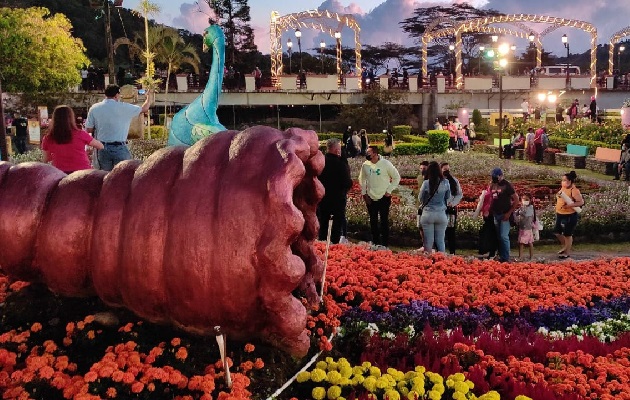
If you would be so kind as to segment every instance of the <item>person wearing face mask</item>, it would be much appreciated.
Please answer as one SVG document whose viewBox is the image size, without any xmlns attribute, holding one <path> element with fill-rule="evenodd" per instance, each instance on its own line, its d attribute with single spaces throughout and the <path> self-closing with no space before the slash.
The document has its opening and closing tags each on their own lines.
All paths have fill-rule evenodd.
<svg viewBox="0 0 630 400">
<path fill-rule="evenodd" d="M 515 210 L 519 207 L 519 198 L 513 187 L 508 181 L 504 179 L 503 171 L 498 167 L 493 169 L 491 174 L 492 180 L 490 187 L 492 198 L 492 202 L 490 208 L 490 212 L 494 217 L 494 221 L 497 232 L 498 240 L 499 262 L 509 262 L 510 256 L 510 241 L 509 237 L 510 225 L 510 217 Z"/>
<path fill-rule="evenodd" d="M 556 214 L 556 222 L 554 232 L 562 247 L 558 253 L 561 260 L 570 257 L 573 241 L 573 233 L 578 221 L 578 215 L 579 207 L 584 206 L 584 201 L 580 191 L 575 185 L 575 181 L 578 177 L 573 170 L 568 173 L 563 175 L 561 182 L 561 190 L 557 193 Z"/>
<path fill-rule="evenodd" d="M 367 148 L 366 159 L 361 168 L 359 176 L 359 183 L 361 187 L 361 191 L 369 213 L 372 238 L 372 243 L 377 246 L 382 246 L 387 247 L 389 242 L 389 211 L 391 204 L 391 197 L 392 193 L 397 187 L 400 181 L 400 174 L 391 162 L 380 156 L 377 146 L 371 146 Z"/>
<path fill-rule="evenodd" d="M 340 242 L 342 234 L 342 226 L 345 218 L 346 198 L 347 193 L 352 186 L 352 181 L 349 166 L 347 162 L 342 156 L 341 140 L 333 138 L 327 141 L 327 152 L 325 156 L 325 166 L 318 178 L 324 187 L 325 194 L 318 206 L 317 211 L 317 215 L 319 222 L 319 240 L 326 240 L 327 236 L 330 217 L 332 217 L 331 243 L 335 244 Z"/>
<path fill-rule="evenodd" d="M 109 85 L 105 90 L 106 99 L 99 103 L 95 104 L 89 109 L 86 124 L 86 130 L 90 133 L 104 145 L 104 150 L 98 150 L 97 156 L 101 170 L 111 171 L 116 164 L 124 160 L 131 159 L 131 155 L 127 146 L 127 137 L 132 120 L 141 113 L 146 113 L 150 107 L 152 94 L 150 90 L 146 92 L 146 97 L 144 103 L 140 106 L 126 103 L 120 101 L 120 88 L 116 85 Z"/>
<path fill-rule="evenodd" d="M 440 164 L 443 176 L 446 178 L 449 183 L 451 197 L 448 199 L 447 204 L 446 212 L 448 220 L 445 235 L 446 242 L 448 243 L 448 249 L 450 254 L 454 255 L 457 248 L 456 234 L 457 222 L 457 207 L 463 197 L 463 193 L 459 181 L 450 174 L 450 166 L 446 161 Z"/>
<path fill-rule="evenodd" d="M 522 197 L 521 206 L 515 213 L 519 229 L 518 237 L 519 249 L 519 259 L 521 259 L 523 249 L 525 245 L 529 246 L 529 259 L 533 259 L 533 247 L 534 241 L 533 226 L 535 215 L 534 207 L 531 201 L 531 196 L 525 193 Z"/>
</svg>

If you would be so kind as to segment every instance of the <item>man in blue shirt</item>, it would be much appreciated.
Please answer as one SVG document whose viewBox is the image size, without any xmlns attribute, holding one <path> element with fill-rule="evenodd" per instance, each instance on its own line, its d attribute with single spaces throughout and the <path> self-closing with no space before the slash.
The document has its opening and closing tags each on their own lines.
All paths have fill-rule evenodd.
<svg viewBox="0 0 630 400">
<path fill-rule="evenodd" d="M 141 106 L 125 103 L 120 101 L 120 88 L 116 85 L 109 85 L 105 91 L 106 99 L 92 106 L 88 112 L 86 127 L 87 131 L 104 144 L 104 149 L 98 151 L 98 158 L 100 169 L 108 171 L 111 171 L 116 164 L 124 160 L 131 159 L 131 155 L 127 146 L 127 138 L 130 125 L 133 119 L 141 113 L 145 113 L 149 110 L 151 102 L 151 92 L 147 90 L 145 102 Z"/>
</svg>

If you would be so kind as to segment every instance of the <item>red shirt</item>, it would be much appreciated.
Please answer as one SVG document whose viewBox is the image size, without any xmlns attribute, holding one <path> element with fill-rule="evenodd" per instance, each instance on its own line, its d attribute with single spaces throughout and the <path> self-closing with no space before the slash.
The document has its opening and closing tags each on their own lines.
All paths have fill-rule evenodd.
<svg viewBox="0 0 630 400">
<path fill-rule="evenodd" d="M 92 136 L 84 130 L 75 130 L 72 135 L 72 139 L 69 143 L 63 144 L 58 144 L 48 135 L 44 136 L 42 143 L 42 149 L 50 153 L 50 157 L 54 166 L 66 173 L 93 168 L 85 150 L 85 146 L 93 140 Z"/>
</svg>

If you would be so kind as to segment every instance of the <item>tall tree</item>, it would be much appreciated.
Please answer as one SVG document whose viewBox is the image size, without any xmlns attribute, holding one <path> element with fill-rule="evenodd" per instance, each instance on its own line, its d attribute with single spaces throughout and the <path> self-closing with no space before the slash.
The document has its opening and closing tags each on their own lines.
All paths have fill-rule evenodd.
<svg viewBox="0 0 630 400">
<path fill-rule="evenodd" d="M 61 91 L 67 91 L 69 87 L 78 85 L 81 81 L 79 69 L 88 62 L 82 42 L 71 35 L 72 26 L 66 17 L 60 14 L 51 15 L 46 8 L 30 8 L 26 9 L 8 8 L 0 8 L 0 83 L 6 91 L 30 93 Z M 0 135 L 0 148 L 2 159 L 7 160 L 5 135 Z M 5 132 L 4 118 L 0 117 L 0 132 Z M 0 101 L 0 116 L 3 115 Z"/>
<path fill-rule="evenodd" d="M 414 10 L 413 16 L 403 20 L 400 24 L 405 32 L 407 32 L 418 44 L 422 45 L 422 37 L 431 23 L 440 19 L 445 20 L 436 26 L 435 30 L 454 26 L 459 23 L 471 19 L 499 15 L 503 15 L 499 12 L 492 9 L 480 10 L 466 3 L 443 6 L 421 7 Z M 443 39 L 434 42 L 428 49 L 428 55 L 435 63 L 444 65 L 448 63 L 452 62 L 448 49 L 448 39 Z M 472 33 L 463 37 L 463 47 L 462 51 L 465 58 L 471 58 L 478 54 L 477 47 L 480 43 L 485 43 L 489 42 L 489 35 L 478 33 Z"/>
<path fill-rule="evenodd" d="M 226 38 L 226 64 L 234 66 L 240 65 L 244 60 L 242 53 L 249 53 L 257 51 L 257 47 L 254 43 L 254 34 L 250 24 L 251 19 L 250 14 L 250 8 L 248 4 L 248 0 L 205 0 L 214 12 L 217 23 L 223 28 Z"/>
</svg>

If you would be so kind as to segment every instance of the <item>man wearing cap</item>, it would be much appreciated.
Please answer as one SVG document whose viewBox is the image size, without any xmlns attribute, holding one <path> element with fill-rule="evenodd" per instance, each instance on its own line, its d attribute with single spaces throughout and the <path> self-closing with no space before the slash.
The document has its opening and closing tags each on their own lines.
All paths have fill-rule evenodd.
<svg viewBox="0 0 630 400">
<path fill-rule="evenodd" d="M 99 165 L 101 170 L 111 171 L 116 164 L 124 160 L 131 159 L 131 155 L 127 146 L 127 138 L 130 125 L 133 119 L 141 113 L 145 113 L 149 110 L 151 101 L 151 93 L 147 90 L 145 101 L 141 106 L 125 103 L 120 101 L 120 88 L 116 85 L 109 85 L 105 90 L 106 99 L 101 102 L 94 105 L 89 109 L 86 124 L 87 131 L 93 134 L 93 136 L 103 143 L 105 149 L 97 151 Z"/>
<path fill-rule="evenodd" d="M 492 182 L 490 188 L 492 195 L 492 202 L 490 208 L 490 213 L 494 216 L 495 226 L 497 230 L 499 253 L 499 261 L 504 262 L 509 262 L 510 254 L 510 242 L 509 238 L 510 224 L 510 217 L 515 210 L 519 207 L 519 198 L 511 184 L 504 178 L 503 171 L 498 167 L 493 169 L 491 174 Z"/>
</svg>

